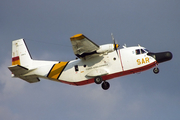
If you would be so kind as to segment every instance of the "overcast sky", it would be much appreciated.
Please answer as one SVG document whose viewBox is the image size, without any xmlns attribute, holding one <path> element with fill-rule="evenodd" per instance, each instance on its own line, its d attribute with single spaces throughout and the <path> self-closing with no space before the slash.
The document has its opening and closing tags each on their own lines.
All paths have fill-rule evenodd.
<svg viewBox="0 0 180 120">
<path fill-rule="evenodd" d="M 81 120 L 133 120 L 180 120 L 180 49 L 180 0 L 91 0 L 87 1 L 83 0 L 19 0 L 1 0 L 0 9 L 0 39 L 1 43 L 0 52 L 1 59 L 0 60 L 0 120 Z M 112 43 L 110 32 L 112 32 L 117 41 L 120 45 L 127 44 L 127 46 L 133 46 L 139 44 L 153 52 L 170 51 L 173 53 L 173 59 L 165 63 L 159 64 L 160 73 L 156 75 L 150 70 L 137 74 L 116 78 L 109 81 L 111 85 L 110 89 L 106 91 L 102 90 L 101 85 L 92 84 L 78 87 L 42 79 L 37 83 L 31 84 L 16 78 L 11 78 L 11 73 L 7 68 L 11 63 L 11 42 L 16 39 L 23 38 L 25 39 L 33 59 L 64 61 L 68 61 L 75 58 L 69 38 L 78 33 L 82 33 L 99 45 L 108 43 Z"/>
</svg>

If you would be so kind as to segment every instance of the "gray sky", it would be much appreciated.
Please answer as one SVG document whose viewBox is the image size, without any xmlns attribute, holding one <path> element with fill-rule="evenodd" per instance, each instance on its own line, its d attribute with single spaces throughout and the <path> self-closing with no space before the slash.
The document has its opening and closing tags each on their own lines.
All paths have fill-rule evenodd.
<svg viewBox="0 0 180 120">
<path fill-rule="evenodd" d="M 0 52 L 1 57 L 0 62 L 0 119 L 3 120 L 51 120 L 55 119 L 70 120 L 77 120 L 81 119 L 92 120 L 102 119 L 107 120 L 111 119 L 132 120 L 180 120 L 180 65 L 179 49 L 180 41 L 180 0 L 174 0 L 112 0 L 108 1 L 104 0 L 92 0 L 88 1 L 82 0 L 29 0 L 31 1 L 23 0 L 1 0 L 0 9 L 0 39 L 1 43 Z M 173 53 L 173 60 L 159 65 L 160 73 L 156 75 L 150 70 L 137 74 L 116 78 L 109 81 L 111 85 L 110 90 L 104 91 L 100 86 L 93 84 L 78 87 L 50 81 L 43 79 L 39 83 L 31 84 L 19 79 L 15 79 L 11 78 L 11 73 L 7 68 L 11 63 L 11 42 L 16 39 L 24 38 L 34 59 L 51 60 L 67 61 L 75 58 L 69 38 L 78 33 L 82 33 L 99 45 L 108 43 L 112 43 L 110 33 L 113 32 L 115 37 L 119 44 L 123 45 L 125 43 L 129 46 L 140 44 L 153 52 L 170 51 Z"/>
</svg>

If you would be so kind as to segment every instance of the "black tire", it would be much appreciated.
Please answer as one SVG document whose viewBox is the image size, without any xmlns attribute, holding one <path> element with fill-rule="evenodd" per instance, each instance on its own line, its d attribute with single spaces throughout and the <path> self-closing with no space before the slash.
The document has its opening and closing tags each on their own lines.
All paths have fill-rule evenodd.
<svg viewBox="0 0 180 120">
<path fill-rule="evenodd" d="M 105 90 L 109 89 L 110 85 L 109 82 L 104 81 L 101 86 L 103 87 L 101 88 Z"/>
<path fill-rule="evenodd" d="M 153 71 L 156 75 L 157 74 L 159 73 L 159 68 L 154 68 Z"/>
<path fill-rule="evenodd" d="M 98 76 L 94 78 L 94 82 L 97 84 L 101 84 L 102 82 L 102 77 Z"/>
</svg>

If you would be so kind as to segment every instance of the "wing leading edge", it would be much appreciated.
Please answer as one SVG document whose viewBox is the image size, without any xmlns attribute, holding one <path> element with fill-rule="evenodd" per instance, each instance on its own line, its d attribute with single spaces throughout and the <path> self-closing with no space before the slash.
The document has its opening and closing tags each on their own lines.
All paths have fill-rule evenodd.
<svg viewBox="0 0 180 120">
<path fill-rule="evenodd" d="M 80 58 L 85 58 L 87 56 L 91 56 L 96 54 L 96 50 L 100 49 L 98 48 L 100 47 L 85 36 L 86 35 L 81 34 L 77 34 L 75 35 L 70 38 L 72 45 L 73 50 L 75 55 Z"/>
</svg>

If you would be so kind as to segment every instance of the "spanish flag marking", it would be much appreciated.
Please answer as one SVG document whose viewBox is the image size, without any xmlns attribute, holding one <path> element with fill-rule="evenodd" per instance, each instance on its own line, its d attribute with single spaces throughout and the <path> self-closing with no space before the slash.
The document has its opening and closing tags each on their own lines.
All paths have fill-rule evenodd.
<svg viewBox="0 0 180 120">
<path fill-rule="evenodd" d="M 13 57 L 12 60 L 12 65 L 20 65 L 20 60 L 18 55 L 17 57 Z"/>
</svg>

